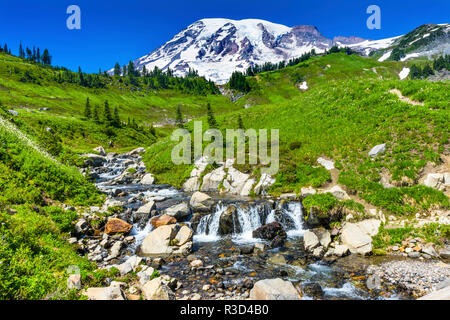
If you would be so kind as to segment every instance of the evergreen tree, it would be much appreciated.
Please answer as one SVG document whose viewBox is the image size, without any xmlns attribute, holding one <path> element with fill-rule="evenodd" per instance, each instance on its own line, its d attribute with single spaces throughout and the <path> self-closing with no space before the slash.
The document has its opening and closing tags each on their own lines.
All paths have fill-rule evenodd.
<svg viewBox="0 0 450 320">
<path fill-rule="evenodd" d="M 25 58 L 25 53 L 21 43 L 20 42 L 19 51 L 19 57 L 21 58 Z"/>
<path fill-rule="evenodd" d="M 85 110 L 84 114 L 87 119 L 90 119 L 91 117 L 91 108 L 90 104 L 89 97 L 86 99 Z"/>
<path fill-rule="evenodd" d="M 238 119 L 238 127 L 239 129 L 243 129 L 244 131 L 244 125 L 241 117 L 239 114 Z"/>
<path fill-rule="evenodd" d="M 114 109 L 114 116 L 113 123 L 115 127 L 120 127 L 121 123 L 119 114 L 117 106 Z"/>
<path fill-rule="evenodd" d="M 44 51 L 42 57 L 42 63 L 45 65 L 51 65 L 51 57 L 49 53 L 48 49 L 44 49 Z M 28 47 L 27 50 L 29 50 Z"/>
<path fill-rule="evenodd" d="M 422 71 L 422 74 L 425 78 L 429 76 L 434 74 L 434 73 L 429 64 L 426 64 Z"/>
<path fill-rule="evenodd" d="M 178 128 L 182 128 L 184 127 L 184 123 L 181 111 L 181 107 L 179 104 L 177 107 L 176 124 Z"/>
<path fill-rule="evenodd" d="M 113 123 L 113 119 L 111 113 L 108 101 L 106 99 L 104 106 L 104 122 L 109 125 Z"/>
<path fill-rule="evenodd" d="M 93 115 L 93 120 L 96 122 L 100 122 L 99 111 L 99 106 L 97 105 L 95 105 Z"/>
<path fill-rule="evenodd" d="M 210 128 L 217 128 L 217 122 L 214 116 L 210 103 L 208 103 L 207 106 L 207 121 L 209 125 Z"/>
<path fill-rule="evenodd" d="M 117 61 L 114 67 L 114 76 L 120 76 L 121 74 L 121 68 L 118 62 Z"/>
<path fill-rule="evenodd" d="M 416 65 L 412 65 L 410 71 L 410 75 L 411 79 L 420 79 L 422 76 L 422 70 Z"/>
</svg>

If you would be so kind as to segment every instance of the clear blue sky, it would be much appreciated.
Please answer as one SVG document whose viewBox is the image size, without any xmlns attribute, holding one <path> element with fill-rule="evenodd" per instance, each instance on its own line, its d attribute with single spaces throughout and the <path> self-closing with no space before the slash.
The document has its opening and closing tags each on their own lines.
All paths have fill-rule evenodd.
<svg viewBox="0 0 450 320">
<path fill-rule="evenodd" d="M 235 19 L 258 18 L 290 26 L 305 24 L 315 25 L 323 35 L 331 38 L 338 35 L 348 36 L 352 35 L 375 39 L 401 35 L 424 23 L 448 23 L 450 19 L 450 0 L 364 0 L 360 1 L 340 0 L 287 0 L 167 0 L 163 1 L 113 0 L 104 1 L 96 0 L 42 0 L 34 1 L 0 0 L 0 44 L 6 42 L 17 55 L 19 43 L 32 47 L 34 45 L 50 50 L 54 64 L 68 67 L 74 70 L 81 66 L 84 72 L 95 72 L 111 68 L 117 60 L 121 65 L 146 54 L 158 47 L 190 24 L 202 18 L 226 18 Z M 81 30 L 67 30 L 66 25 L 66 8 L 73 3 L 81 7 Z M 367 17 L 366 9 L 371 3 L 381 7 L 381 30 L 369 30 L 366 26 Z"/>
</svg>

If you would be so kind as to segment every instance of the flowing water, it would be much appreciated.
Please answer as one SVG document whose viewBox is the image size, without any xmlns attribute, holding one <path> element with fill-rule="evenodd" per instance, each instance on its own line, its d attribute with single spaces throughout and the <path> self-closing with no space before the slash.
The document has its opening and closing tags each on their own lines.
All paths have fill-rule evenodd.
<svg viewBox="0 0 450 320">
<path fill-rule="evenodd" d="M 295 284 L 320 284 L 322 291 L 321 299 L 380 299 L 372 294 L 364 287 L 354 283 L 349 275 L 349 272 L 323 262 L 311 260 L 303 251 L 302 235 L 306 229 L 303 223 L 303 210 L 300 202 L 281 202 L 264 199 L 218 199 L 218 203 L 212 213 L 202 217 L 196 228 L 193 240 L 193 253 L 208 265 L 223 268 L 224 272 L 220 279 L 224 286 L 236 286 L 245 279 L 257 280 L 280 277 L 291 281 Z M 157 211 L 161 211 L 168 207 L 190 199 L 190 195 L 182 192 L 168 185 L 156 185 L 146 186 L 138 184 L 111 184 L 111 181 L 120 176 L 125 169 L 124 162 L 130 158 L 120 156 L 109 158 L 104 166 L 93 170 L 100 176 L 96 183 L 99 189 L 108 194 L 117 194 L 116 189 L 126 192 L 126 196 L 117 199 L 126 203 L 127 212 L 132 212 L 145 203 L 141 200 L 150 196 L 160 196 L 166 199 L 157 203 Z M 270 249 L 258 254 L 240 254 L 239 246 L 266 241 L 253 238 L 252 233 L 255 229 L 277 220 L 286 230 L 288 238 L 284 248 Z M 208 273 L 192 276 L 185 271 L 189 268 L 187 259 L 170 259 L 161 272 L 182 280 L 185 287 L 195 287 L 197 282 L 204 284 L 212 281 Z M 130 216 L 120 216 L 134 225 L 132 233 L 135 237 L 135 244 L 128 249 L 135 252 L 144 239 L 153 230 L 148 218 L 145 222 L 134 222 Z M 233 232 L 225 237 L 219 234 L 220 218 L 230 204 L 237 208 L 233 223 Z M 313 298 L 305 294 L 304 299 Z"/>
</svg>

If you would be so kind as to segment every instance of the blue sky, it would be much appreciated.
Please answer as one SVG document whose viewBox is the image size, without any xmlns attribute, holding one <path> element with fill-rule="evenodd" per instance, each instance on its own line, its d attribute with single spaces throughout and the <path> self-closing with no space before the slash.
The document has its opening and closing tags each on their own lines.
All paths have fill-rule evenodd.
<svg viewBox="0 0 450 320">
<path fill-rule="evenodd" d="M 224 18 L 237 19 L 256 18 L 291 26 L 303 24 L 315 25 L 323 35 L 331 38 L 338 35 L 348 36 L 353 35 L 373 39 L 377 39 L 401 35 L 424 23 L 439 23 L 450 22 L 450 0 L 390 0 L 350 1 L 308 0 L 304 1 L 264 0 L 168 0 L 164 1 L 112 0 L 105 1 L 95 0 L 44 0 L 34 1 L 0 0 L 0 43 L 6 42 L 17 55 L 19 43 L 32 47 L 34 45 L 44 48 L 48 48 L 53 56 L 53 64 L 69 67 L 74 70 L 81 66 L 84 72 L 95 72 L 111 68 L 116 61 L 122 64 L 151 52 L 190 24 L 202 18 Z M 73 3 L 81 8 L 81 30 L 67 30 L 66 25 L 66 8 Z M 374 3 L 381 8 L 381 30 L 369 30 L 366 26 L 367 17 L 366 8 Z"/>
</svg>

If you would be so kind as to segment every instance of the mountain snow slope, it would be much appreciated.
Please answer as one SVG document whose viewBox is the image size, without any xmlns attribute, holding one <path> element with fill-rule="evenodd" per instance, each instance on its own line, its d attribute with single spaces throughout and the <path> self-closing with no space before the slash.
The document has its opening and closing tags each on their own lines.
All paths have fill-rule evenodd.
<svg viewBox="0 0 450 320">
<path fill-rule="evenodd" d="M 235 20 L 219 19 L 202 19 L 192 24 L 156 50 L 134 61 L 137 69 L 142 70 L 145 65 L 147 70 L 153 70 L 156 66 L 164 71 L 170 68 L 176 76 L 183 76 L 187 74 L 190 68 L 197 70 L 199 74 L 219 84 L 226 83 L 234 71 L 244 72 L 249 66 L 269 62 L 275 63 L 297 57 L 313 49 L 318 53 L 325 51 L 335 45 L 342 47 L 348 46 L 364 55 L 368 55 L 375 51 L 379 51 L 391 47 L 400 40 L 403 36 L 379 40 L 367 40 L 357 37 L 336 37 L 332 40 L 324 37 L 315 26 L 302 25 L 291 27 L 256 19 Z M 389 58 L 385 52 L 385 59 Z"/>
<path fill-rule="evenodd" d="M 376 57 L 378 61 L 395 60 L 405 61 L 413 58 L 424 57 L 433 58 L 434 56 L 441 55 L 450 54 L 450 24 L 447 23 L 443 24 L 425 24 L 400 37 L 388 39 L 390 42 L 386 47 L 383 43 L 383 48 L 377 52 Z M 365 45 L 364 41 L 362 43 L 356 45 Z"/>
</svg>

